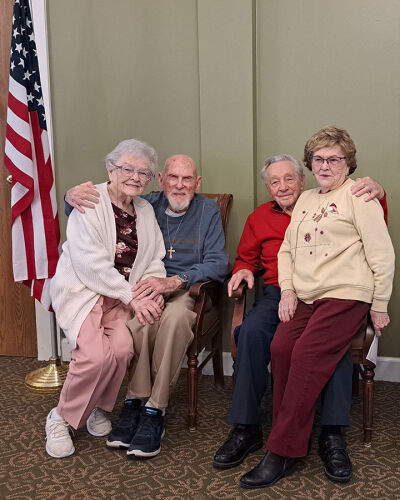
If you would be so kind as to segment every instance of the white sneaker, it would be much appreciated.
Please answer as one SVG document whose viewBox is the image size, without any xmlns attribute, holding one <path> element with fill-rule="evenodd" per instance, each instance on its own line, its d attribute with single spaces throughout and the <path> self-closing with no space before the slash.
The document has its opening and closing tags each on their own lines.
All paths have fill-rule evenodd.
<svg viewBox="0 0 400 500">
<path fill-rule="evenodd" d="M 112 429 L 112 425 L 110 421 L 107 417 L 103 410 L 95 408 L 92 412 L 87 420 L 86 425 L 88 432 L 92 435 L 98 437 L 106 436 L 110 433 Z"/>
<path fill-rule="evenodd" d="M 53 408 L 47 416 L 45 428 L 46 432 L 46 450 L 49 455 L 54 458 L 63 458 L 72 455 L 75 451 L 69 431 L 69 425 L 62 417 L 56 418 L 52 415 L 56 408 Z"/>
</svg>

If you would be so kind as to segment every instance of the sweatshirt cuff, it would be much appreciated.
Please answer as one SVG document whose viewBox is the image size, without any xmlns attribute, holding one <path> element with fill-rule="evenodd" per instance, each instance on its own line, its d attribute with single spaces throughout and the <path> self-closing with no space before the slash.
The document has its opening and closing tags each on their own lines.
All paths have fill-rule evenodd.
<svg viewBox="0 0 400 500">
<path fill-rule="evenodd" d="M 373 299 L 371 307 L 371 311 L 372 310 L 376 312 L 387 312 L 388 301 L 377 299 Z"/>
<path fill-rule="evenodd" d="M 283 280 L 279 283 L 281 290 L 282 291 L 287 290 L 291 290 L 295 291 L 293 284 L 291 279 L 285 279 L 287 280 Z"/>
</svg>

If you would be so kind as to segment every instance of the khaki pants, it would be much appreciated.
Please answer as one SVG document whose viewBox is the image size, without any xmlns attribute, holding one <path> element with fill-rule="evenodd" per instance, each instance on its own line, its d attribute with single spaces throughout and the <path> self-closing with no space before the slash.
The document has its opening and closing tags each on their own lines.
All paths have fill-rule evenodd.
<svg viewBox="0 0 400 500">
<path fill-rule="evenodd" d="M 131 378 L 128 388 L 127 398 L 148 398 L 155 407 L 163 408 L 168 406 L 169 395 L 179 376 L 180 371 L 187 349 L 193 338 L 192 328 L 196 319 L 196 315 L 193 311 L 194 299 L 190 297 L 188 291 L 177 291 L 166 302 L 165 308 L 160 319 L 152 325 L 147 324 L 143 327 L 135 317 L 126 324 L 133 335 L 134 349 L 134 356 L 131 366 Z"/>
</svg>

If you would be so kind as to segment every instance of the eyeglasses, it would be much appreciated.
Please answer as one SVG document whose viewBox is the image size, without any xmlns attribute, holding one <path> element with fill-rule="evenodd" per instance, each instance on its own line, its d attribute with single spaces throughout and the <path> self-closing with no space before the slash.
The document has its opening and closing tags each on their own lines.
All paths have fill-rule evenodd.
<svg viewBox="0 0 400 500">
<path fill-rule="evenodd" d="M 342 161 L 346 159 L 346 157 L 334 157 L 324 158 L 317 156 L 313 156 L 311 161 L 314 165 L 319 167 L 323 166 L 324 162 L 326 162 L 328 166 L 334 167 L 339 165 Z"/>
<path fill-rule="evenodd" d="M 153 171 L 147 170 L 137 170 L 128 166 L 122 165 L 117 165 L 110 162 L 114 167 L 114 168 L 119 170 L 121 173 L 122 177 L 127 178 L 133 177 L 136 173 L 138 175 L 139 179 L 141 182 L 145 182 L 152 178 L 154 175 Z"/>
</svg>

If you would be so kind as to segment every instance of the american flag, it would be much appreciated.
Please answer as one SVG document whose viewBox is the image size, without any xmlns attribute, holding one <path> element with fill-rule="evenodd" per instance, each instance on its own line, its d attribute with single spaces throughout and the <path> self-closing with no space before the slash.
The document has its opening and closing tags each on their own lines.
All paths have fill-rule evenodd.
<svg viewBox="0 0 400 500">
<path fill-rule="evenodd" d="M 12 175 L 11 204 L 12 226 L 12 253 L 14 281 L 22 282 L 31 287 L 31 294 L 48 309 L 50 305 L 47 279 L 54 275 L 59 255 L 58 250 L 60 236 L 54 185 L 45 114 L 32 20 L 28 0 L 15 0 L 13 16 L 7 122 L 5 150 L 5 165 Z"/>
</svg>

